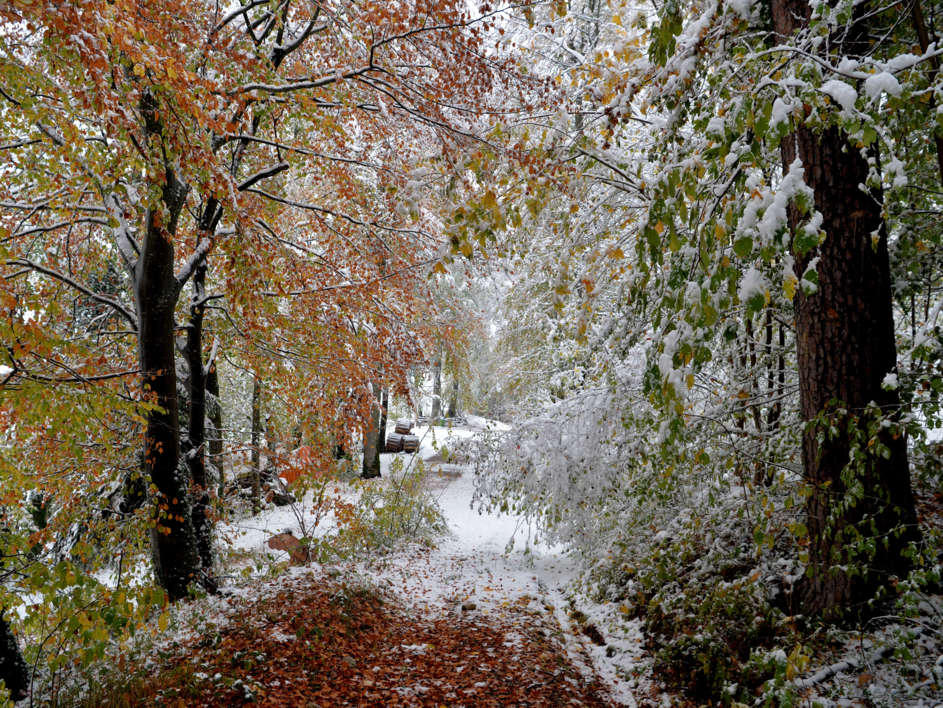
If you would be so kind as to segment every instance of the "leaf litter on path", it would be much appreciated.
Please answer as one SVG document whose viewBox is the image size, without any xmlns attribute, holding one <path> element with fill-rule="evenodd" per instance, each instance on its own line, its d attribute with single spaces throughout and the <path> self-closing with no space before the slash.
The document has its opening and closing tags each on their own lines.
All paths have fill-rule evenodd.
<svg viewBox="0 0 943 708">
<path fill-rule="evenodd" d="M 487 616 L 473 611 L 418 612 L 391 595 L 361 582 L 308 574 L 291 577 L 274 594 L 231 599 L 225 622 L 214 625 L 215 630 L 187 640 L 164 653 L 135 697 L 124 697 L 131 705 L 168 705 L 209 706 L 250 704 L 264 706 L 403 706 L 422 705 L 609 706 L 600 683 L 588 680 L 570 663 L 546 615 L 527 611 L 523 605 Z"/>
</svg>

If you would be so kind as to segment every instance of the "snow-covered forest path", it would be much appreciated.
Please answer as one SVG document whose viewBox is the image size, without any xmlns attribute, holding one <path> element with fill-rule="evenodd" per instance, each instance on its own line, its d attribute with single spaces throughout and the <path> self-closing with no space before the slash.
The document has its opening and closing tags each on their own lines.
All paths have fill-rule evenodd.
<svg viewBox="0 0 943 708">
<path fill-rule="evenodd" d="M 638 637 L 603 637 L 604 611 L 583 598 L 578 607 L 568 591 L 577 569 L 559 548 L 540 543 L 520 517 L 476 511 L 472 469 L 442 461 L 440 450 L 476 433 L 475 429 L 416 429 L 422 441 L 418 456 L 399 456 L 406 466 L 423 461 L 426 489 L 436 498 L 449 529 L 434 545 L 411 544 L 389 553 L 328 565 L 295 566 L 275 579 L 238 588 L 228 597 L 207 599 L 206 609 L 181 618 L 179 644 L 166 647 L 158 660 L 161 669 L 141 686 L 142 703 L 158 696 L 170 703 L 182 699 L 186 705 L 217 705 L 222 701 L 274 705 L 636 705 L 625 664 L 639 649 Z M 286 529 L 301 534 L 298 505 L 271 509 L 224 527 L 223 535 L 236 550 L 273 554 L 263 542 Z M 396 481 L 392 455 L 383 455 L 384 485 Z"/>
<path fill-rule="evenodd" d="M 620 636 L 612 636 L 606 629 L 612 623 L 611 608 L 597 605 L 570 592 L 578 573 L 577 563 L 566 556 L 562 547 L 545 544 L 525 520 L 515 515 L 483 510 L 476 501 L 474 471 L 469 466 L 442 462 L 437 448 L 454 449 L 456 440 L 472 436 L 489 425 L 487 421 L 472 417 L 470 427 L 417 429 L 422 441 L 419 454 L 427 469 L 427 484 L 435 495 L 448 526 L 448 534 L 431 549 L 408 549 L 372 560 L 363 570 L 417 606 L 424 606 L 429 610 L 484 617 L 521 613 L 542 619 L 543 624 L 565 648 L 569 659 L 587 682 L 601 680 L 610 699 L 621 705 L 635 705 L 632 689 L 632 663 L 641 650 L 641 634 L 620 620 Z"/>
</svg>

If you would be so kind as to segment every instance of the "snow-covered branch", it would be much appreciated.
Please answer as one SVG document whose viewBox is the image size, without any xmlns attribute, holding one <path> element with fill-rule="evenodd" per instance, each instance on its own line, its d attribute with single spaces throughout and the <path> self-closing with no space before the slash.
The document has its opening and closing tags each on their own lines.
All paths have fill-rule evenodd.
<svg viewBox="0 0 943 708">
<path fill-rule="evenodd" d="M 21 266 L 55 279 L 67 285 L 84 294 L 94 301 L 107 305 L 129 322 L 136 331 L 137 328 L 137 320 L 134 314 L 122 304 L 114 299 L 96 292 L 88 286 L 70 276 L 53 269 L 44 266 L 26 258 L 18 258 L 7 261 L 8 265 Z"/>
</svg>

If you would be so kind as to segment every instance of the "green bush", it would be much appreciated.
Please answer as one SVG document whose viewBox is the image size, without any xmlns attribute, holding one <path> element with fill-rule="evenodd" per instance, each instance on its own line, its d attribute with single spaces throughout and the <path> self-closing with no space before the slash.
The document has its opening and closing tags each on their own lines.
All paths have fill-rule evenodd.
<svg viewBox="0 0 943 708">
<path fill-rule="evenodd" d="M 787 655 L 781 648 L 796 646 L 794 634 L 783 613 L 770 603 L 759 566 L 762 562 L 756 555 L 745 524 L 734 525 L 717 538 L 708 538 L 697 524 L 688 525 L 674 537 L 654 544 L 647 557 L 638 561 L 639 570 L 622 568 L 620 581 L 628 613 L 642 619 L 648 648 L 654 658 L 653 673 L 669 688 L 698 703 L 729 704 L 738 701 L 753 703 L 764 684 L 784 668 L 774 661 L 761 661 L 760 657 Z"/>
<path fill-rule="evenodd" d="M 668 596 L 656 593 L 648 604 L 644 617 L 644 623 L 654 645 L 655 672 L 696 700 L 735 698 L 727 688 L 736 682 L 742 688 L 732 693 L 750 693 L 770 677 L 763 671 L 745 671 L 754 648 L 774 646 L 783 639 L 782 615 L 767 604 L 755 583 L 745 579 L 727 583 L 717 577 L 714 583 L 702 582 L 690 583 L 675 594 Z"/>
<path fill-rule="evenodd" d="M 446 524 L 436 500 L 423 486 L 425 474 L 421 461 L 404 469 L 402 458 L 398 457 L 394 460 L 389 478 L 365 481 L 358 502 L 338 511 L 339 531 L 329 542 L 334 551 L 344 555 L 367 551 L 387 551 L 404 541 L 416 541 L 432 545 L 434 538 L 446 530 Z"/>
</svg>

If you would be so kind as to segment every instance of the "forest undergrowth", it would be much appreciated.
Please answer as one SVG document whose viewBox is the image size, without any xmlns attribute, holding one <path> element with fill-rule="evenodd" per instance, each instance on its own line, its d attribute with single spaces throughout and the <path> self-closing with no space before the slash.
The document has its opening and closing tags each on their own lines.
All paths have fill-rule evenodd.
<svg viewBox="0 0 943 708">
<path fill-rule="evenodd" d="M 829 706 L 834 705 L 892 706 L 937 706 L 943 693 L 943 591 L 940 581 L 940 540 L 943 535 L 943 496 L 936 478 L 918 481 L 916 492 L 918 513 L 925 541 L 919 549 L 914 572 L 897 583 L 896 592 L 873 598 L 868 608 L 832 623 L 802 614 L 798 595 L 803 573 L 793 559 L 802 546 L 788 527 L 793 522 L 782 504 L 764 520 L 765 534 L 758 534 L 756 520 L 733 512 L 740 500 L 706 503 L 688 508 L 641 553 L 621 557 L 618 562 L 601 568 L 591 581 L 599 601 L 620 603 L 624 618 L 641 620 L 646 652 L 645 665 L 652 678 L 679 705 Z"/>
</svg>

